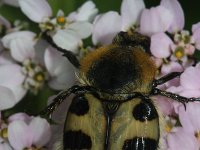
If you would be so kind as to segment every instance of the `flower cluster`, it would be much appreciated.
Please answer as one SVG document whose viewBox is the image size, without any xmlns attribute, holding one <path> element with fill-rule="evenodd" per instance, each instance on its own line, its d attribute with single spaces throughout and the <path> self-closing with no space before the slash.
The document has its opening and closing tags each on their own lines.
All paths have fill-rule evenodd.
<svg viewBox="0 0 200 150">
<path fill-rule="evenodd" d="M 51 130 L 50 125 L 46 120 L 39 117 L 30 116 L 24 113 L 16 113 L 12 115 L 4 116 L 9 108 L 15 112 L 15 106 L 20 102 L 25 100 L 28 93 L 35 97 L 46 88 L 50 88 L 52 91 L 65 89 L 72 86 L 75 82 L 75 67 L 58 51 L 43 39 L 42 33 L 48 31 L 55 43 L 61 48 L 71 51 L 79 58 L 84 57 L 84 53 L 88 53 L 97 47 L 110 44 L 117 33 L 121 31 L 136 31 L 150 37 L 151 41 L 150 47 L 150 51 L 157 67 L 157 79 L 171 72 L 183 72 L 180 77 L 167 82 L 158 88 L 187 97 L 200 97 L 200 65 L 193 55 L 200 50 L 200 23 L 193 24 L 191 32 L 184 29 L 185 20 L 183 11 L 181 6 L 177 0 L 162 0 L 158 6 L 147 9 L 143 0 L 123 0 L 121 6 L 120 13 L 115 11 L 111 11 L 101 14 L 92 1 L 87 1 L 75 11 L 66 16 L 64 10 L 58 10 L 56 15 L 53 14 L 52 9 L 47 0 L 36 0 L 32 1 L 22 0 L 4 0 L 3 4 L 11 4 L 18 8 L 33 22 L 38 25 L 40 31 L 34 31 L 27 28 L 27 24 L 10 22 L 0 14 L 0 112 L 2 112 L 0 119 L 0 149 L 8 150 L 37 149 L 50 149 L 48 143 L 51 136 Z M 163 132 L 162 137 L 162 150 L 198 150 L 200 147 L 200 119 L 197 118 L 200 114 L 200 103 L 196 102 L 186 104 L 186 110 L 182 104 L 164 97 L 159 96 L 153 98 L 160 108 L 164 118 Z M 85 46 L 84 39 L 88 39 L 91 37 L 91 46 Z"/>
</svg>

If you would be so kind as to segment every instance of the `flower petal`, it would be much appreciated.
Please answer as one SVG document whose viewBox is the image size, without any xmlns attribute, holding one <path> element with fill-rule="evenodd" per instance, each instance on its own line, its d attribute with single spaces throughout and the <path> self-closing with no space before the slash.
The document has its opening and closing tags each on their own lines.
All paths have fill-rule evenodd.
<svg viewBox="0 0 200 150">
<path fill-rule="evenodd" d="M 122 24 L 122 30 L 126 31 L 132 26 L 136 24 L 139 24 L 139 19 L 142 11 L 145 7 L 145 5 L 143 1 L 144 0 L 123 0 L 122 3 L 121 8 Z"/>
<path fill-rule="evenodd" d="M 104 45 L 105 44 L 110 44 L 115 35 L 121 30 L 121 18 L 117 12 L 111 11 L 106 13 L 101 16 L 98 17 L 94 23 L 93 31 L 92 40 L 95 45 L 100 44 Z"/>
<path fill-rule="evenodd" d="M 13 150 L 11 146 L 7 143 L 5 142 L 1 142 L 0 145 L 0 149 L 3 150 Z"/>
<path fill-rule="evenodd" d="M 75 80 L 74 69 L 74 68 L 70 62 L 58 52 L 54 49 L 49 47 L 49 48 L 46 49 L 44 58 L 46 67 L 51 77 L 50 82 L 49 80 L 49 85 L 51 88 L 59 90 L 64 89 L 73 85 Z"/>
<path fill-rule="evenodd" d="M 15 96 L 16 100 L 17 101 L 21 100 L 22 97 L 26 94 L 26 90 L 22 87 L 22 84 L 25 78 L 26 77 L 22 74 L 21 69 L 21 67 L 19 65 L 15 64 L 6 64 L 8 65 L 4 65 L 0 66 L 0 85 L 3 86 L 4 86 L 11 89 Z"/>
<path fill-rule="evenodd" d="M 48 18 L 48 17 L 52 16 L 52 11 L 50 6 L 46 0 L 19 0 L 19 4 L 21 9 L 23 13 L 33 21 L 38 23 L 43 21 L 44 18 Z"/>
<path fill-rule="evenodd" d="M 172 33 L 182 30 L 184 26 L 185 22 L 185 20 L 183 10 L 181 6 L 177 0 L 162 0 L 161 2 L 161 6 L 165 7 L 167 9 L 171 12 L 172 15 L 173 13 L 173 19 L 171 24 L 168 30 L 168 32 Z"/>
<path fill-rule="evenodd" d="M 195 31 L 193 28 L 194 31 L 192 37 L 193 38 L 195 43 L 195 47 L 199 50 L 200 50 L 200 28 L 196 28 Z"/>
<path fill-rule="evenodd" d="M 2 110 L 7 109 L 12 107 L 16 104 L 16 100 L 14 95 L 12 91 L 12 90 L 9 89 L 9 88 L 2 86 L 0 86 L 0 110 Z"/>
<path fill-rule="evenodd" d="M 192 31 L 193 33 L 198 29 L 200 28 L 200 22 L 197 23 L 192 25 Z"/>
<path fill-rule="evenodd" d="M 91 23 L 82 21 L 83 22 L 78 21 L 80 22 L 75 22 L 69 25 L 68 28 L 68 29 L 73 30 L 79 35 L 81 39 L 82 39 L 86 38 L 90 36 L 92 32 L 92 25 Z"/>
<path fill-rule="evenodd" d="M 151 36 L 153 34 L 161 32 L 164 32 L 169 29 L 170 26 L 172 22 L 173 16 L 170 11 L 162 6 L 156 6 L 158 7 L 153 7 L 150 9 L 144 9 L 144 11 L 142 13 L 140 23 L 140 32 L 143 34 Z"/>
<path fill-rule="evenodd" d="M 63 30 L 61 30 L 57 31 L 55 35 L 53 37 L 53 41 L 60 47 L 67 50 L 71 51 L 76 52 L 80 45 L 82 45 L 82 43 L 81 39 L 78 34 L 74 31 L 67 29 Z"/>
<path fill-rule="evenodd" d="M 68 19 L 70 19 L 72 21 L 87 21 L 91 22 L 94 18 L 95 16 L 98 12 L 98 10 L 93 2 L 94 1 L 87 1 L 76 11 L 78 12 L 73 12 L 69 14 Z"/>
<path fill-rule="evenodd" d="M 19 39 L 12 40 L 10 43 L 10 48 L 12 57 L 16 60 L 20 62 L 22 62 L 27 59 L 31 59 L 35 57 L 35 53 L 34 46 L 35 43 L 33 41 L 22 38 L 17 38 Z"/>
<path fill-rule="evenodd" d="M 180 127 L 181 128 L 176 128 L 176 132 L 174 133 L 168 134 L 167 138 L 168 146 L 169 147 L 168 150 L 198 150 L 199 148 L 199 144 L 197 140 L 194 135 L 186 133 L 184 129 Z"/>
<path fill-rule="evenodd" d="M 180 78 L 180 82 L 181 86 L 182 86 L 186 89 L 200 89 L 200 77 L 199 79 L 200 73 L 200 69 L 195 67 L 191 67 L 193 66 L 189 67 L 181 74 Z"/>
<path fill-rule="evenodd" d="M 2 51 L 0 57 L 0 65 L 3 65 L 15 63 L 15 62 L 11 56 L 10 52 L 8 51 Z"/>
<path fill-rule="evenodd" d="M 21 150 L 27 147 L 30 147 L 32 144 L 32 133 L 28 127 L 26 123 L 20 120 L 16 120 L 16 121 L 11 122 L 8 127 L 8 138 L 10 143 L 15 150 Z"/>
<path fill-rule="evenodd" d="M 14 122 L 12 121 L 20 120 L 26 122 L 28 124 L 30 120 L 30 118 L 27 114 L 23 113 L 17 113 L 12 115 L 8 118 L 9 123 L 10 122 Z"/>
<path fill-rule="evenodd" d="M 170 45 L 173 43 L 171 39 L 164 33 L 158 33 L 151 36 L 151 43 L 150 48 L 151 52 L 155 57 L 160 58 L 165 58 L 169 57 L 171 53 L 170 50 Z"/>
<path fill-rule="evenodd" d="M 200 120 L 196 118 L 200 115 L 200 108 L 199 110 L 200 104 L 197 102 L 194 103 L 188 103 L 186 106 L 187 109 L 185 110 L 184 106 L 180 106 L 178 109 L 179 118 L 182 126 L 187 130 L 185 131 L 195 134 L 195 132 L 199 131 L 200 127 Z"/>
<path fill-rule="evenodd" d="M 10 45 L 11 41 L 16 39 L 21 38 L 32 41 L 36 35 L 36 34 L 30 31 L 16 31 L 18 32 L 13 32 L 5 35 L 2 39 L 3 44 L 6 48 L 10 48 Z"/>
<path fill-rule="evenodd" d="M 51 136 L 51 129 L 49 124 L 46 120 L 39 117 L 34 117 L 36 118 L 33 118 L 29 125 L 29 130 L 31 130 L 33 134 L 33 144 L 37 146 L 37 147 L 41 147 L 45 145 L 50 140 Z"/>
</svg>

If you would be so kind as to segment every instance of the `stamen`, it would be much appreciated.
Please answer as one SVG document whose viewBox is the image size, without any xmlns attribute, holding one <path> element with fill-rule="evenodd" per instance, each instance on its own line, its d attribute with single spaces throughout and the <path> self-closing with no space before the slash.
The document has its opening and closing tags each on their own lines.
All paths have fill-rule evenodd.
<svg viewBox="0 0 200 150">
<path fill-rule="evenodd" d="M 7 139 L 8 137 L 8 130 L 9 129 L 5 128 L 1 130 L 0 135 L 2 138 Z"/>
<path fill-rule="evenodd" d="M 180 46 L 176 48 L 174 54 L 177 59 L 181 59 L 184 55 L 184 51 L 183 47 Z"/>
<path fill-rule="evenodd" d="M 59 16 L 55 19 L 57 19 L 57 23 L 62 25 L 65 24 L 66 20 L 64 16 Z"/>
</svg>

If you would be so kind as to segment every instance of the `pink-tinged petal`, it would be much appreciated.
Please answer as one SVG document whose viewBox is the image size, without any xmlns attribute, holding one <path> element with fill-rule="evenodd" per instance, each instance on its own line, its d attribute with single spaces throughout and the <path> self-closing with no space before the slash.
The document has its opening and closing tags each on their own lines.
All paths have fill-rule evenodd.
<svg viewBox="0 0 200 150">
<path fill-rule="evenodd" d="M 170 45 L 173 43 L 171 39 L 164 33 L 158 33 L 151 36 L 151 44 L 150 48 L 151 52 L 155 57 L 160 58 L 165 58 L 169 57 L 171 53 L 170 50 Z"/>
<path fill-rule="evenodd" d="M 192 30 L 193 34 L 196 30 L 200 29 L 200 22 L 197 23 L 192 25 Z"/>
<path fill-rule="evenodd" d="M 51 136 L 51 129 L 49 124 L 46 120 L 39 117 L 34 117 L 36 118 L 33 118 L 29 125 L 29 130 L 31 130 L 33 134 L 33 144 L 37 146 L 37 147 L 41 147 L 45 145 L 50 140 Z"/>
<path fill-rule="evenodd" d="M 192 38 L 193 38 L 195 43 L 195 47 L 199 50 L 200 50 L 200 28 L 197 28 L 193 33 Z"/>
<path fill-rule="evenodd" d="M 10 52 L 8 51 L 2 51 L 0 57 L 0 65 L 3 65 L 15 63 L 14 59 L 12 58 Z"/>
<path fill-rule="evenodd" d="M 106 44 L 110 44 L 115 35 L 121 30 L 121 19 L 120 15 L 116 12 L 112 11 L 106 13 L 101 16 L 98 16 L 98 20 L 97 18 L 94 24 L 93 31 L 92 40 L 95 45 L 102 44 L 102 45 Z"/>
<path fill-rule="evenodd" d="M 14 122 L 12 121 L 20 120 L 28 124 L 30 122 L 30 118 L 27 114 L 23 113 L 18 113 L 11 115 L 8 119 L 9 122 Z"/>
<path fill-rule="evenodd" d="M 200 89 L 200 77 L 199 79 L 200 73 L 200 69 L 196 68 L 191 66 L 192 67 L 188 67 L 183 73 L 180 77 L 180 82 L 181 86 L 182 86 L 186 89 Z"/>
<path fill-rule="evenodd" d="M 183 67 L 177 62 L 170 61 L 169 63 L 165 64 L 164 63 L 161 69 L 161 73 L 166 75 L 167 74 L 173 72 L 182 72 L 183 71 Z"/>
<path fill-rule="evenodd" d="M 24 95 L 26 94 L 26 90 L 22 87 L 22 84 L 25 78 L 26 77 L 22 74 L 21 70 L 21 66 L 20 66 L 16 64 L 7 64 L 9 65 L 4 65 L 0 66 L 0 85 L 4 86 L 11 89 L 15 96 L 16 100 L 17 101 L 21 100 Z"/>
<path fill-rule="evenodd" d="M 73 30 L 79 35 L 81 39 L 82 39 L 86 38 L 90 36 L 92 32 L 92 25 L 91 23 L 82 21 L 82 23 L 80 20 L 79 22 L 75 22 L 69 25 L 68 28 L 68 29 Z"/>
<path fill-rule="evenodd" d="M 20 62 L 22 62 L 27 59 L 33 59 L 35 57 L 35 53 L 34 46 L 35 42 L 30 40 L 27 40 L 23 38 L 17 38 L 19 39 L 12 40 L 10 43 L 10 48 L 12 57 L 16 60 Z"/>
<path fill-rule="evenodd" d="M 32 41 L 36 35 L 36 34 L 30 31 L 16 31 L 18 32 L 13 32 L 6 35 L 2 38 L 3 45 L 7 48 L 10 48 L 10 44 L 12 40 L 14 40 L 18 38 L 21 38 Z"/>
<path fill-rule="evenodd" d="M 78 51 L 77 50 L 82 44 L 81 38 L 79 36 L 76 32 L 72 30 L 67 29 L 65 30 L 61 30 L 57 31 L 55 35 L 53 37 L 54 42 L 60 47 L 67 50 L 74 52 Z"/>
<path fill-rule="evenodd" d="M 197 90 L 193 89 L 184 89 L 183 87 L 183 89 L 179 94 L 182 96 L 190 98 L 193 97 L 200 97 L 200 91 L 198 88 Z"/>
<path fill-rule="evenodd" d="M 172 133 L 168 134 L 167 138 L 168 146 L 169 147 L 168 150 L 199 150 L 199 144 L 197 140 L 194 135 L 186 133 L 184 129 L 180 127 L 181 128 L 176 128 L 176 132 L 174 133 Z"/>
<path fill-rule="evenodd" d="M 199 110 L 200 104 L 197 102 L 193 102 L 195 103 L 188 103 L 186 106 L 186 111 L 184 107 L 185 106 L 180 106 L 178 110 L 179 118 L 180 122 L 184 129 L 186 129 L 186 131 L 191 133 L 196 134 L 194 133 L 200 130 L 200 119 L 196 119 L 200 116 L 200 108 Z"/>
<path fill-rule="evenodd" d="M 169 10 L 173 15 L 173 19 L 171 24 L 168 30 L 168 32 L 172 33 L 182 30 L 184 26 L 185 22 L 184 13 L 182 8 L 180 4 L 177 0 L 162 0 L 161 2 L 161 6 L 162 6 Z"/>
<path fill-rule="evenodd" d="M 51 77 L 51 78 L 49 81 L 49 86 L 54 89 L 60 90 L 73 85 L 75 80 L 75 76 L 74 71 L 75 70 L 73 66 L 66 58 L 62 56 L 62 54 L 58 52 L 54 49 L 49 47 L 49 48 L 46 49 L 44 58 L 46 67 Z"/>
<path fill-rule="evenodd" d="M 162 6 L 156 6 L 158 7 L 153 7 L 150 9 L 144 9 L 144 10 L 141 15 L 140 26 L 140 32 L 143 34 L 151 36 L 153 34 L 161 32 L 165 32 L 170 26 L 172 22 L 173 16 L 170 11 Z"/>
<path fill-rule="evenodd" d="M 139 20 L 141 15 L 142 10 L 145 8 L 145 4 L 144 4 L 143 0 L 123 0 L 122 3 L 121 8 L 122 24 L 122 30 L 126 31 L 132 26 L 136 24 L 139 24 Z"/>
<path fill-rule="evenodd" d="M 159 108 L 161 111 L 163 115 L 172 115 L 174 112 L 173 101 L 172 103 L 171 99 L 161 96 L 157 96 L 155 102 L 159 107 Z"/>
<path fill-rule="evenodd" d="M 1 142 L 0 145 L 0 150 L 13 150 L 11 146 L 6 142 Z"/>
<path fill-rule="evenodd" d="M 19 4 L 22 11 L 27 17 L 33 21 L 38 23 L 43 21 L 43 19 L 47 18 L 52 16 L 52 11 L 50 6 L 46 0 L 19 0 Z"/>
<path fill-rule="evenodd" d="M 16 99 L 12 91 L 12 90 L 9 89 L 9 88 L 2 86 L 0 86 L 0 110 L 8 109 L 9 108 L 13 107 L 16 103 Z"/>
<path fill-rule="evenodd" d="M 8 138 L 10 143 L 15 150 L 21 150 L 27 147 L 30 147 L 32 145 L 32 141 L 33 137 L 32 138 L 32 133 L 26 123 L 20 120 L 18 120 L 11 122 L 8 126 Z"/>
<path fill-rule="evenodd" d="M 89 21 L 89 22 L 93 20 L 95 16 L 98 12 L 98 10 L 95 5 L 92 1 L 88 1 L 86 2 L 75 12 L 70 13 L 68 17 L 69 20 L 74 21 Z"/>
</svg>

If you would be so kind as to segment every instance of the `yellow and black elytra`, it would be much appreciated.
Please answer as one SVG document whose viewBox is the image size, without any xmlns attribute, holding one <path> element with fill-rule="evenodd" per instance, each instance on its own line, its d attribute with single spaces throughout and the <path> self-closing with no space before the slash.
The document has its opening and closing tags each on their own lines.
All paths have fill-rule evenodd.
<svg viewBox="0 0 200 150">
<path fill-rule="evenodd" d="M 181 72 L 173 72 L 157 80 L 155 79 L 156 67 L 149 54 L 150 39 L 147 37 L 135 32 L 130 33 L 126 32 L 120 32 L 114 39 L 112 44 L 107 46 L 102 47 L 90 53 L 79 62 L 71 52 L 64 50 L 55 45 L 50 37 L 45 33 L 45 39 L 65 55 L 71 62 L 75 66 L 80 69 L 79 76 L 80 85 L 76 85 L 61 93 L 55 98 L 53 103 L 48 106 L 41 114 L 51 114 L 66 97 L 73 93 L 75 94 L 71 104 L 66 118 L 63 136 L 63 150 L 80 150 L 84 149 L 101 150 L 155 150 L 159 149 L 160 132 L 160 116 L 156 106 L 149 96 L 158 95 L 166 96 L 184 104 L 191 101 L 199 101 L 199 98 L 187 98 L 168 92 L 156 88 L 157 86 L 166 82 L 176 77 L 180 76 Z"/>
</svg>

